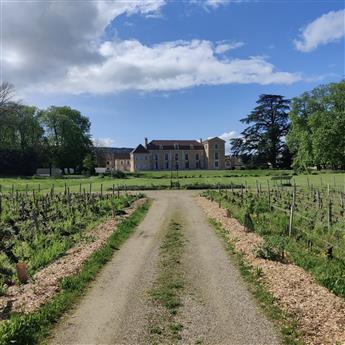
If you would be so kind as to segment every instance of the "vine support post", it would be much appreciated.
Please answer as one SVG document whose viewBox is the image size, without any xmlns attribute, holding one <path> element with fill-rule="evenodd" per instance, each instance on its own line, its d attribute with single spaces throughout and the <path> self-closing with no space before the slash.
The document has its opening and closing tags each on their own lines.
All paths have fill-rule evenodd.
<svg viewBox="0 0 345 345">
<path fill-rule="evenodd" d="M 293 223 L 294 214 L 295 202 L 295 189 L 293 192 L 293 197 L 290 210 L 290 214 L 289 227 L 289 235 L 291 238 L 292 233 Z"/>
<path fill-rule="evenodd" d="M 332 201 L 330 198 L 328 206 L 328 229 L 330 229 L 332 225 L 333 220 L 332 219 Z"/>
</svg>

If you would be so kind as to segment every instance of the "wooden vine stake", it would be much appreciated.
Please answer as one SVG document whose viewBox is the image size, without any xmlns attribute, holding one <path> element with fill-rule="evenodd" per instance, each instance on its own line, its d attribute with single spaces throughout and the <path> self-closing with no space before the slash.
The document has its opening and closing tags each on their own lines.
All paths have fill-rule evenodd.
<svg viewBox="0 0 345 345">
<path fill-rule="evenodd" d="M 330 198 L 328 208 L 328 229 L 330 229 L 332 225 L 333 221 L 332 220 L 332 202 Z"/>
<path fill-rule="evenodd" d="M 27 269 L 27 265 L 24 263 L 17 263 L 16 266 L 16 271 L 18 279 L 21 283 L 27 283 L 29 278 L 28 275 Z"/>
<path fill-rule="evenodd" d="M 289 229 L 289 236 L 293 235 L 292 234 L 293 222 L 294 211 L 295 205 L 295 190 L 294 188 L 293 195 L 290 211 Z"/>
</svg>

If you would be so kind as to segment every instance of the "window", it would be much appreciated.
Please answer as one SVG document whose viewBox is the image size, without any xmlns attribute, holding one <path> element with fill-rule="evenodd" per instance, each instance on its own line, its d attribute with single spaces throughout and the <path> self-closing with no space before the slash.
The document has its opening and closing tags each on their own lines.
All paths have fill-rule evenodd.
<svg viewBox="0 0 345 345">
<path fill-rule="evenodd" d="M 109 161 L 107 161 L 107 165 L 111 164 L 109 162 Z"/>
<path fill-rule="evenodd" d="M 160 145 L 159 148 L 161 150 L 163 150 L 163 145 Z"/>
<path fill-rule="evenodd" d="M 190 149 L 193 150 L 194 148 L 194 146 L 192 145 L 190 145 Z"/>
<path fill-rule="evenodd" d="M 185 155 L 185 160 L 188 160 L 189 158 L 189 156 L 187 152 Z"/>
<path fill-rule="evenodd" d="M 215 160 L 218 160 L 219 158 L 219 153 L 217 152 L 215 152 Z"/>
<path fill-rule="evenodd" d="M 179 145 L 175 143 L 174 145 L 174 149 L 177 150 L 179 149 Z"/>
<path fill-rule="evenodd" d="M 199 154 L 197 153 L 195 157 L 195 158 L 197 161 L 201 158 L 199 158 Z"/>
<path fill-rule="evenodd" d="M 123 161 L 122 160 L 120 164 L 123 165 Z"/>
<path fill-rule="evenodd" d="M 158 159 L 158 155 L 156 154 L 154 155 L 156 162 Z"/>
<path fill-rule="evenodd" d="M 169 154 L 167 153 L 165 153 L 165 160 L 168 161 L 169 159 Z"/>
<path fill-rule="evenodd" d="M 218 149 L 218 144 L 215 144 L 214 148 L 217 149 Z"/>
<path fill-rule="evenodd" d="M 179 157 L 178 153 L 175 153 L 175 160 L 178 161 Z"/>
<path fill-rule="evenodd" d="M 218 161 L 215 161 L 215 167 L 218 168 L 219 166 L 219 165 Z"/>
<path fill-rule="evenodd" d="M 158 170 L 158 162 L 156 160 L 155 165 L 155 169 Z"/>
<path fill-rule="evenodd" d="M 166 165 L 166 169 L 169 169 L 169 162 L 167 160 L 165 167 Z"/>
</svg>

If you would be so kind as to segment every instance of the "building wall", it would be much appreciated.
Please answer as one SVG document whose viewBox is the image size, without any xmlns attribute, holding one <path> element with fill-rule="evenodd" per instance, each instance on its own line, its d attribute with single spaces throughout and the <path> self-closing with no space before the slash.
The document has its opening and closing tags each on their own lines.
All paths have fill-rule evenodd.
<svg viewBox="0 0 345 345">
<path fill-rule="evenodd" d="M 152 170 L 151 167 L 151 154 L 149 153 L 131 153 L 130 156 L 131 157 L 130 162 L 130 170 L 131 172 L 140 171 L 145 171 Z"/>
<path fill-rule="evenodd" d="M 207 169 L 211 170 L 216 169 L 224 169 L 225 167 L 225 144 L 223 140 L 217 138 L 213 138 L 215 139 L 208 140 L 204 142 L 205 153 L 206 157 L 206 163 Z"/>
<path fill-rule="evenodd" d="M 120 171 L 121 171 L 125 172 L 130 171 L 131 166 L 130 159 L 115 159 L 115 170 Z"/>
<path fill-rule="evenodd" d="M 152 155 L 152 163 L 151 170 L 175 170 L 177 165 L 179 170 L 186 170 L 190 169 L 192 170 L 205 168 L 205 155 L 204 150 L 149 150 Z"/>
<path fill-rule="evenodd" d="M 176 170 L 177 165 L 179 170 L 216 169 L 225 169 L 225 144 L 223 140 L 216 138 L 207 141 L 203 143 L 205 149 L 196 149 L 182 150 L 184 149 L 168 150 L 160 149 L 154 150 L 150 150 L 149 153 L 131 153 L 130 165 L 129 169 L 133 172 L 137 171 L 160 170 Z"/>
</svg>

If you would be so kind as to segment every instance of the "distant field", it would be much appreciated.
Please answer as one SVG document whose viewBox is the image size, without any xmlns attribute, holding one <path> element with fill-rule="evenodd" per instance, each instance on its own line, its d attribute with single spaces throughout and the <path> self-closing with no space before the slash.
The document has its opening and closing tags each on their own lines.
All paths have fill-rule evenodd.
<svg viewBox="0 0 345 345">
<path fill-rule="evenodd" d="M 171 172 L 146 172 L 140 173 L 138 177 L 134 177 L 128 174 L 127 178 L 93 177 L 78 177 L 50 178 L 26 177 L 10 178 L 0 178 L 0 183 L 2 192 L 8 192 L 13 190 L 22 192 L 26 190 L 30 191 L 34 190 L 49 191 L 54 184 L 54 191 L 64 191 L 65 185 L 69 188 L 71 192 L 78 192 L 79 190 L 88 192 L 90 189 L 90 183 L 92 192 L 99 192 L 102 186 L 104 191 L 110 188 L 120 186 L 144 186 L 148 187 L 153 186 L 170 186 L 171 176 Z M 245 184 L 249 187 L 254 187 L 260 183 L 263 189 L 267 187 L 267 180 L 270 184 L 279 183 L 271 180 L 272 176 L 285 175 L 292 175 L 293 171 L 281 170 L 239 170 L 203 171 L 198 170 L 194 171 L 179 171 L 177 175 L 176 170 L 172 174 L 173 181 L 178 181 L 181 187 L 188 185 L 201 184 Z M 340 190 L 344 190 L 345 186 L 345 173 L 323 172 L 319 173 L 315 172 L 309 175 L 304 174 L 298 175 L 294 175 L 291 181 L 302 187 L 310 185 L 327 188 L 327 185 Z"/>
</svg>

